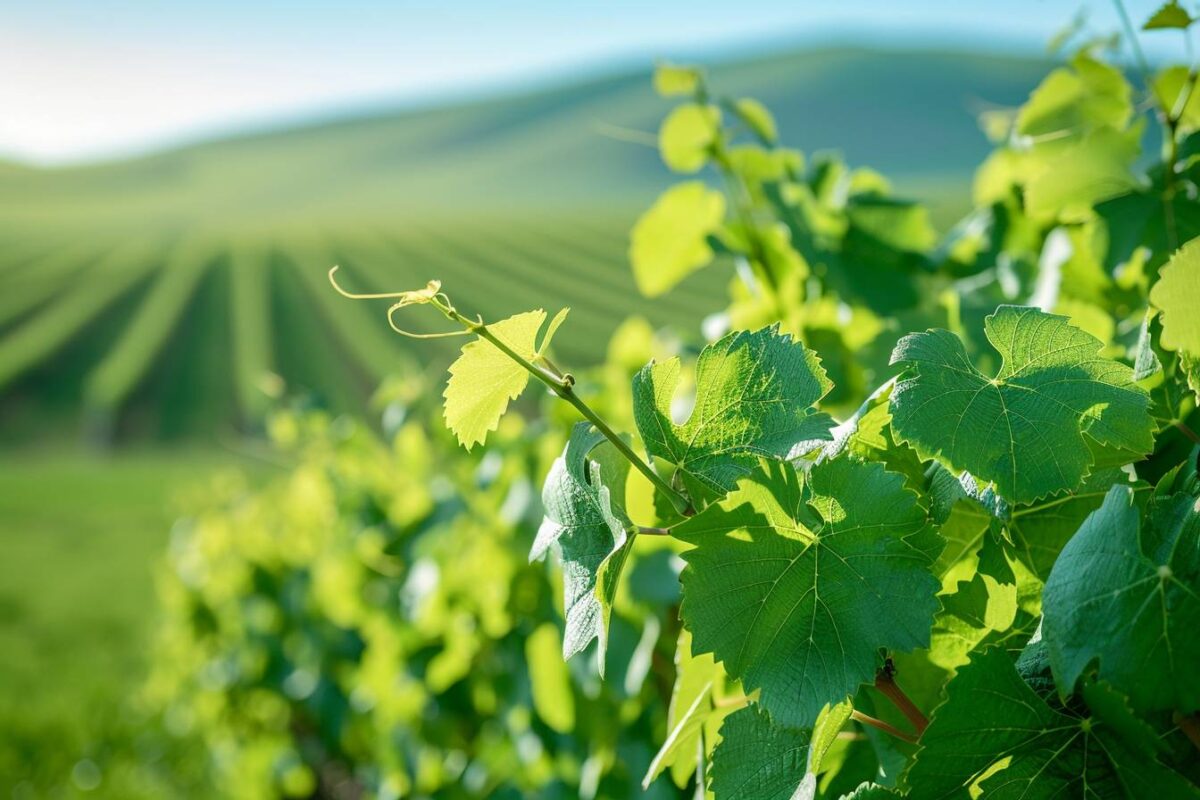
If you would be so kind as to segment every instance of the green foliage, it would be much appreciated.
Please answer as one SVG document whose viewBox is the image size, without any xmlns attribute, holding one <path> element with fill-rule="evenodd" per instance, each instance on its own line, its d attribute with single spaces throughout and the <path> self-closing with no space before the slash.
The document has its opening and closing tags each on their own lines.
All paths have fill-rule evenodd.
<svg viewBox="0 0 1200 800">
<path fill-rule="evenodd" d="M 418 405 L 387 444 L 359 425 L 318 413 L 276 412 L 270 426 L 279 448 L 296 466 L 260 491 L 219 483 L 194 514 L 178 524 L 167 572 L 159 585 L 166 612 L 149 693 L 174 723 L 198 736 L 213 758 L 215 777 L 223 796 L 255 798 L 346 792 L 382 797 L 568 796 L 585 783 L 602 799 L 630 797 L 657 745 L 652 734 L 664 724 L 649 674 L 621 666 L 613 684 L 582 678 L 562 662 L 559 626 L 556 605 L 560 590 L 546 569 L 526 563 L 537 520 L 524 471 L 542 472 L 550 462 L 541 442 L 512 415 L 489 438 L 489 458 L 458 456 L 449 440 L 428 437 L 425 412 Z M 640 651 L 638 629 L 660 630 L 661 622 L 628 604 L 622 608 L 622 639 L 614 648 L 626 663 Z"/>
<path fill-rule="evenodd" d="M 712 105 L 686 104 L 676 108 L 664 121 L 659 133 L 659 148 L 664 162 L 672 170 L 683 173 L 696 172 L 707 163 L 716 138 L 719 134 L 721 117 L 720 110 Z"/>
<path fill-rule="evenodd" d="M 693 648 L 712 653 L 750 690 L 761 689 L 761 702 L 773 719 L 789 726 L 811 728 L 824 705 L 844 699 L 874 677 L 880 648 L 908 651 L 927 644 L 938 584 L 928 569 L 942 546 L 913 494 L 904 488 L 902 477 L 885 472 L 880 464 L 860 464 L 843 457 L 816 466 L 804 476 L 787 464 L 770 464 L 700 514 L 674 528 L 675 535 L 692 546 L 683 556 L 688 565 L 682 574 L 684 623 L 693 635 Z"/>
<path fill-rule="evenodd" d="M 1046 798 L 1065 796 L 1121 797 L 1194 797 L 1200 794 L 1175 772 L 1154 763 L 1155 741 L 1133 725 L 1110 688 L 1099 687 L 1086 715 L 1072 709 L 1054 709 L 1029 686 L 1001 648 L 977 651 L 947 687 L 947 701 L 936 710 L 906 781 L 915 797 L 935 799 L 970 796 L 968 788 L 980 792 L 982 796 Z"/>
<path fill-rule="evenodd" d="M 697 68 L 664 63 L 658 65 L 654 73 L 653 79 L 654 87 L 658 94 L 665 97 L 680 96 L 690 96 L 694 94 L 702 79 L 700 72 Z"/>
<path fill-rule="evenodd" d="M 644 789 L 665 770 L 669 769 L 673 781 L 679 788 L 685 788 L 691 779 L 708 759 L 714 743 L 719 740 L 722 720 L 738 706 L 729 702 L 730 686 L 723 670 L 710 653 L 693 654 L 690 635 L 685 629 L 681 632 L 675 656 L 675 679 L 670 701 L 668 717 L 668 733 L 661 748 L 652 762 L 643 782 Z"/>
<path fill-rule="evenodd" d="M 185 665 L 171 695 L 200 710 L 213 741 L 275 774 L 280 792 L 314 792 L 331 764 L 352 763 L 361 789 L 444 796 L 628 796 L 639 778 L 650 791 L 736 798 L 1197 797 L 1200 700 L 1183 671 L 1198 655 L 1187 634 L 1200 624 L 1194 380 L 1190 314 L 1198 177 L 1185 117 L 1189 106 L 1174 76 L 1137 90 L 1091 46 L 1046 77 L 1022 108 L 988 116 L 998 147 L 977 174 L 978 209 L 940 241 L 921 205 L 894 196 L 880 174 L 782 148 L 777 124 L 754 100 L 718 96 L 698 69 L 662 67 L 655 81 L 661 95 L 679 99 L 659 131 L 663 160 L 693 178 L 667 191 L 635 226 L 630 254 L 639 287 L 658 297 L 721 252 L 736 268 L 726 311 L 706 321 L 707 344 L 627 325 L 603 370 L 575 375 L 548 358 L 540 310 L 488 325 L 435 291 L 422 310 L 477 338 L 451 367 L 443 416 L 467 449 L 498 429 L 472 479 L 465 454 L 437 454 L 452 491 L 434 493 L 428 439 L 406 423 L 396 457 L 356 453 L 390 479 L 376 488 L 361 463 L 323 459 L 298 469 L 306 491 L 251 499 L 199 526 L 176 570 Z M 533 377 L 548 389 L 544 440 L 506 410 Z M 1167 137 L 1160 164 L 1139 153 L 1151 101 Z M 227 743 L 258 722 L 251 698 L 264 684 L 269 734 L 245 748 Z M 583 660 L 549 666 L 560 637 L 546 618 L 563 619 L 563 656 L 594 650 L 602 684 Z M 203 663 L 250 663 L 212 696 Z M 540 508 L 523 509 L 519 487 L 546 473 Z M 554 549 L 563 568 L 546 574 L 519 556 L 532 541 L 532 560 Z M 309 740 L 298 720 L 333 725 Z M 247 614 L 243 598 L 253 593 L 268 611 Z M 265 640 L 267 656 L 241 656 Z"/>
<path fill-rule="evenodd" d="M 738 478 L 752 470 L 760 457 L 781 459 L 813 449 L 818 443 L 829 438 L 830 418 L 814 407 L 832 387 L 814 353 L 775 328 L 729 334 L 702 351 L 696 365 L 694 407 L 683 425 L 673 423 L 672 403 L 678 389 L 681 367 L 678 358 L 644 367 L 633 379 L 634 419 L 649 454 L 670 464 L 676 478 L 696 500 L 718 497 L 733 488 Z"/>
<path fill-rule="evenodd" d="M 1200 709 L 1200 689 L 1189 678 L 1193 664 L 1200 658 L 1200 645 L 1192 635 L 1200 626 L 1200 489 L 1193 478 L 1182 493 L 1156 492 L 1149 502 L 1144 524 L 1130 487 L 1113 486 L 1099 509 L 1090 515 L 1060 554 L 1044 590 L 1044 631 L 1056 683 L 1069 693 L 1090 665 L 1098 661 L 1096 674 L 1128 696 L 1133 706 L 1141 711 L 1178 710 L 1188 713 Z"/>
<path fill-rule="evenodd" d="M 1195 21 L 1188 11 L 1181 6 L 1176 0 L 1168 0 L 1143 25 L 1143 30 L 1174 29 L 1186 30 Z"/>
<path fill-rule="evenodd" d="M 1161 346 L 1165 349 L 1177 352 L 1185 362 L 1193 365 L 1200 363 L 1200 314 L 1196 313 L 1200 305 L 1200 241 L 1192 241 L 1176 252 L 1160 271 L 1158 281 L 1151 290 L 1150 300 L 1159 310 L 1162 316 Z"/>
<path fill-rule="evenodd" d="M 557 551 L 563 566 L 564 601 L 566 628 L 562 649 L 563 659 L 582 652 L 593 639 L 599 639 L 598 661 L 601 676 L 604 672 L 610 614 L 623 565 L 633 544 L 630 532 L 632 526 L 622 506 L 629 464 L 609 446 L 602 446 L 605 437 L 587 423 L 578 423 L 572 432 L 562 456 L 555 461 L 545 482 L 542 500 L 546 515 L 530 553 L 531 561 L 540 558 L 553 546 Z"/>
<path fill-rule="evenodd" d="M 468 451 L 474 444 L 483 442 L 489 431 L 495 430 L 510 401 L 519 396 L 528 383 L 529 373 L 492 342 L 479 338 L 462 347 L 462 355 L 449 367 L 450 377 L 444 392 L 446 424 Z M 547 316 L 543 310 L 537 310 L 516 315 L 489 326 L 494 336 L 523 358 L 530 360 L 537 358 L 546 348 L 565 314 L 561 311 L 551 323 L 539 347 L 535 341 Z"/>
<path fill-rule="evenodd" d="M 806 774 L 811 745 L 811 730 L 788 728 L 775 724 L 767 713 L 756 705 L 751 705 L 729 716 L 722 726 L 722 739 L 714 754 L 714 764 L 710 786 L 716 796 L 733 800 L 791 800 L 797 790 L 795 776 Z"/>
<path fill-rule="evenodd" d="M 956 471 L 966 470 L 984 480 L 994 482 L 999 492 L 1011 502 L 1031 502 L 1045 496 L 1078 487 L 1096 460 L 1095 449 L 1112 447 L 1138 456 L 1151 451 L 1153 443 L 1148 394 L 1134 384 L 1131 368 L 1098 355 L 1103 343 L 1060 317 L 1004 305 L 985 320 L 985 335 L 1003 359 L 995 379 L 983 375 L 971 362 L 960 339 L 945 330 L 908 335 L 897 344 L 891 360 L 908 368 L 892 393 L 891 406 L 896 432 L 927 458 L 935 458 Z"/>
<path fill-rule="evenodd" d="M 721 193 L 710 190 L 702 182 L 685 182 L 666 191 L 636 224 L 632 232 L 629 255 L 639 290 L 647 296 L 654 297 L 667 292 L 692 272 L 708 264 L 715 255 L 706 238 L 714 232 L 725 212 L 725 202 Z"/>
</svg>

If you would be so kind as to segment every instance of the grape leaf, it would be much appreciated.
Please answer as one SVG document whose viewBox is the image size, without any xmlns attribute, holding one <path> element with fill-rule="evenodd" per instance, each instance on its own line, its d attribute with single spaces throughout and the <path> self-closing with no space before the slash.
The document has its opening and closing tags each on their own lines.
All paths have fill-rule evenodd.
<svg viewBox="0 0 1200 800">
<path fill-rule="evenodd" d="M 575 708 L 569 672 L 560 655 L 559 633 L 553 623 L 542 623 L 525 642 L 526 661 L 528 665 L 533 706 L 538 715 L 551 729 L 561 733 L 568 733 L 575 727 Z"/>
<path fill-rule="evenodd" d="M 540 558 L 553 546 L 557 548 L 563 564 L 564 602 L 566 625 L 563 641 L 563 657 L 567 659 L 580 652 L 594 639 L 598 639 L 598 660 L 601 676 L 604 672 L 609 617 L 619 575 L 630 549 L 632 526 L 621 505 L 629 465 L 588 422 L 580 422 L 574 428 L 562 456 L 554 462 L 544 485 L 542 498 L 545 514 L 530 554 L 530 561 Z"/>
<path fill-rule="evenodd" d="M 1142 322 L 1138 329 L 1138 337 L 1130 352 L 1130 356 L 1133 363 L 1133 379 L 1139 383 L 1161 372 L 1163 368 L 1153 346 L 1153 339 L 1150 327 L 1153 312 L 1149 311 L 1145 314 Z M 1200 281 L 1200 273 L 1195 277 Z"/>
<path fill-rule="evenodd" d="M 679 96 L 689 96 L 694 94 L 701 84 L 702 78 L 701 71 L 695 67 L 664 63 L 660 63 L 654 71 L 653 81 L 656 92 L 662 97 Z"/>
<path fill-rule="evenodd" d="M 815 797 L 818 774 L 822 760 L 853 711 L 851 703 L 847 700 L 824 709 L 814 730 L 791 728 L 780 725 L 756 704 L 746 706 L 727 718 L 721 729 L 721 740 L 713 754 L 711 789 L 719 800 L 729 798 L 799 800 L 810 800 Z"/>
<path fill-rule="evenodd" d="M 845 698 L 876 673 L 878 649 L 911 650 L 928 644 L 939 583 L 929 570 L 942 545 L 913 493 L 904 488 L 902 476 L 886 472 L 882 465 L 841 458 L 816 465 L 804 476 L 788 464 L 763 460 L 758 471 L 740 480 L 734 492 L 674 528 L 676 537 L 694 546 L 684 553 L 682 616 L 697 652 L 713 652 L 731 676 L 741 679 L 746 690 L 762 689 L 761 703 L 778 723 L 799 727 L 812 726 L 823 706 Z"/>
<path fill-rule="evenodd" d="M 725 213 L 725 200 L 721 193 L 710 189 L 701 181 L 689 181 L 677 185 L 664 192 L 638 220 L 632 230 L 629 254 L 636 284 L 643 295 L 653 297 L 663 294 L 688 275 L 711 261 L 714 254 L 706 239 L 719 228 Z"/>
<path fill-rule="evenodd" d="M 1194 492 L 1156 496 L 1151 500 L 1143 523 L 1131 487 L 1114 485 L 1097 511 L 1090 515 L 1060 554 L 1043 592 L 1044 634 L 1055 679 L 1063 693 L 1069 693 L 1093 661 L 1098 661 L 1098 676 L 1128 695 L 1135 708 L 1148 711 L 1171 709 L 1189 712 L 1200 708 L 1200 685 L 1194 679 L 1195 665 L 1200 657 L 1200 535 L 1200 512 Z"/>
<path fill-rule="evenodd" d="M 1004 582 L 980 569 L 970 580 L 959 583 L 954 592 L 941 597 L 943 608 L 935 618 L 929 651 L 930 661 L 950 672 L 968 662 L 968 653 L 991 635 L 1007 631 L 1013 624 L 1017 610 L 1017 594 L 1015 582 L 1011 577 Z"/>
<path fill-rule="evenodd" d="M 1017 133 L 1026 136 L 1037 137 L 1062 131 L 1077 133 L 1108 127 L 1118 129 L 1124 128 L 1133 112 L 1132 88 L 1119 69 L 1098 60 L 1084 50 L 1071 59 L 1069 66 L 1052 71 L 1032 93 L 1017 117 Z"/>
<path fill-rule="evenodd" d="M 955 471 L 966 470 L 986 481 L 993 481 L 1001 495 L 1010 502 L 1024 503 L 1079 486 L 1096 462 L 1095 445 L 1142 455 L 1153 449 L 1153 424 L 1148 393 L 1133 383 L 1131 368 L 1099 355 L 1100 341 L 1069 324 L 1066 318 L 1030 308 L 1002 306 L 984 321 L 987 338 L 1004 359 L 997 377 L 990 379 L 972 365 L 960 340 L 950 332 L 936 329 L 903 337 L 892 354 L 892 362 L 907 365 L 890 398 L 894 431 L 926 458 L 936 459 Z"/>
<path fill-rule="evenodd" d="M 1025 188 L 1026 207 L 1031 216 L 1052 218 L 1059 216 L 1073 221 L 1085 219 L 1091 215 L 1091 207 L 1097 203 L 1117 196 L 1139 187 L 1133 168 L 1140 152 L 1142 126 L 1135 126 L 1128 131 L 1101 128 L 1044 156 L 1038 169 L 1030 158 L 1030 175 Z"/>
<path fill-rule="evenodd" d="M 790 800 L 799 793 L 800 783 L 806 779 L 812 731 L 778 725 L 758 704 L 751 704 L 726 718 L 721 728 L 722 739 L 713 753 L 710 788 L 718 800 Z M 810 780 L 815 788 L 815 775 Z"/>
<path fill-rule="evenodd" d="M 663 771 L 669 769 L 674 783 L 683 789 L 697 770 L 701 753 L 703 733 L 710 749 L 719 737 L 718 730 L 722 721 L 735 707 L 718 708 L 714 701 L 727 690 L 725 672 L 709 653 L 692 655 L 690 634 L 685 629 L 680 632 L 676 652 L 676 676 L 668 711 L 668 734 L 661 748 L 652 761 L 642 784 L 645 789 Z"/>
<path fill-rule="evenodd" d="M 733 105 L 733 110 L 745 125 L 751 129 L 758 138 L 767 143 L 774 143 L 778 135 L 775 119 L 769 110 L 760 102 L 752 98 L 740 98 Z"/>
<path fill-rule="evenodd" d="M 460 357 L 449 367 L 450 378 L 443 393 L 445 422 L 463 446 L 470 450 L 474 444 L 484 442 L 489 431 L 495 430 L 510 401 L 520 395 L 528 383 L 530 376 L 526 370 L 490 342 L 481 337 L 463 346 Z M 552 322 L 539 348 L 536 342 L 538 333 L 546 318 L 546 312 L 539 309 L 519 314 L 486 326 L 493 335 L 525 359 L 532 360 L 544 351 L 565 315 L 565 311 L 560 312 Z"/>
<path fill-rule="evenodd" d="M 717 106 L 688 103 L 677 107 L 666 117 L 659 131 L 659 147 L 663 162 L 674 171 L 684 173 L 695 173 L 708 162 L 712 152 L 712 146 L 720 132 L 721 114 Z"/>
<path fill-rule="evenodd" d="M 1127 715 L 1111 720 L 1112 700 L 1103 696 L 1092 708 L 1093 716 L 1081 717 L 1053 710 L 1022 678 L 1005 651 L 997 646 L 974 653 L 969 664 L 961 668 L 946 688 L 947 700 L 935 710 L 907 779 L 912 796 L 928 800 L 982 796 L 986 798 L 1022 798 L 1029 800 L 1082 796 L 1092 798 L 1197 797 L 1196 791 L 1180 777 L 1146 756 L 1154 750 L 1144 741 L 1128 739 L 1131 727 Z"/>
<path fill-rule="evenodd" d="M 671 406 L 681 374 L 678 358 L 647 365 L 633 377 L 634 420 L 650 455 L 671 462 L 693 500 L 710 499 L 732 489 L 738 478 L 748 473 L 762 457 L 784 459 L 803 443 L 829 440 L 833 420 L 813 407 L 832 388 L 816 354 L 775 326 L 754 332 L 733 332 L 702 350 L 697 363 L 695 407 L 685 424 L 677 425 L 672 421 Z"/>
<path fill-rule="evenodd" d="M 1178 29 L 1183 30 L 1189 27 L 1194 21 L 1190 14 L 1174 0 L 1169 0 L 1156 10 L 1154 14 L 1147 20 L 1142 29 L 1147 31 L 1162 29 Z"/>
<path fill-rule="evenodd" d="M 1159 273 L 1159 279 L 1151 289 L 1150 300 L 1162 313 L 1162 332 L 1160 341 L 1163 347 L 1169 350 L 1182 352 L 1194 358 L 1200 357 L 1200 303 L 1200 239 L 1194 239 L 1175 252 Z"/>
</svg>

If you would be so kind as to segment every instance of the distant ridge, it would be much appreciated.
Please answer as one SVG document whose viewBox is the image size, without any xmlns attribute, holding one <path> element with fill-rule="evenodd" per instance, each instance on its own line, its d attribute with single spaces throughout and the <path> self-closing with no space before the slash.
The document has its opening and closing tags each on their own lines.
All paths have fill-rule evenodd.
<svg viewBox="0 0 1200 800">
<path fill-rule="evenodd" d="M 48 423 L 72 436 L 81 426 L 102 439 L 195 437 L 255 425 L 264 400 L 259 388 L 264 371 L 280 374 L 291 392 L 309 391 L 333 409 L 357 410 L 382 377 L 418 366 L 369 306 L 336 302 L 324 273 L 335 262 L 354 285 L 377 290 L 415 287 L 442 277 L 458 303 L 494 319 L 528 308 L 571 306 L 575 336 L 561 337 L 567 362 L 582 365 L 600 358 L 613 327 L 627 314 L 641 314 L 656 325 L 694 332 L 703 316 L 723 306 L 728 269 L 701 270 L 669 296 L 651 302 L 637 297 L 625 257 L 630 222 L 672 181 L 654 147 L 655 130 L 670 104 L 652 94 L 648 69 L 470 103 L 386 112 L 225 137 L 127 160 L 77 167 L 36 169 L 0 162 L 0 440 Z M 759 97 L 775 113 L 784 142 L 806 152 L 837 147 L 854 166 L 870 166 L 892 179 L 899 191 L 929 202 L 939 223 L 947 225 L 966 205 L 970 174 L 990 149 L 974 118 L 980 107 L 1018 105 L 1049 68 L 1045 60 L 945 52 L 891 52 L 842 47 L 777 54 L 715 66 L 710 83 L 723 95 Z"/>
<path fill-rule="evenodd" d="M 215 201 L 241 219 L 246 215 L 312 211 L 408 209 L 457 211 L 488 207 L 497 200 L 529 208 L 647 200 L 668 179 L 652 148 L 620 138 L 618 131 L 651 137 L 667 104 L 651 94 L 648 69 L 546 89 L 460 104 L 364 114 L 221 138 L 113 163 L 29 171 L 19 185 L 0 185 L 0 214 L 18 214 L 41 202 L 61 203 L 59 212 L 92 215 L 89 200 L 102 203 L 105 218 L 115 197 L 137 205 L 142 193 L 154 196 L 154 216 L 207 215 Z M 841 47 L 770 55 L 760 59 L 720 64 L 712 70 L 714 87 L 731 95 L 756 95 L 775 111 L 785 142 L 807 151 L 837 147 L 853 165 L 868 165 L 916 190 L 961 180 L 987 152 L 987 143 L 973 120 L 984 105 L 1017 105 L 1049 67 L 1045 59 L 946 52 L 910 52 Z"/>
</svg>

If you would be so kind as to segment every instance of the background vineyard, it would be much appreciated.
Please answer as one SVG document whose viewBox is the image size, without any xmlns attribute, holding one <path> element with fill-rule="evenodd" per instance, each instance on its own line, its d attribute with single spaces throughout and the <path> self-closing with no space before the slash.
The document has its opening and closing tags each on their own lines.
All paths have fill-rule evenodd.
<svg viewBox="0 0 1200 800">
<path fill-rule="evenodd" d="M 418 370 L 438 355 L 406 356 L 408 344 L 368 321 L 364 309 L 332 311 L 323 276 L 330 264 L 342 263 L 350 285 L 372 291 L 419 285 L 437 275 L 467 307 L 494 318 L 522 305 L 571 306 L 576 333 L 562 355 L 578 365 L 596 363 L 616 323 L 629 313 L 647 316 L 658 326 L 689 330 L 721 305 L 728 271 L 703 271 L 667 297 L 650 302 L 634 291 L 626 256 L 630 224 L 668 178 L 652 143 L 664 104 L 653 95 L 647 72 L 634 72 L 511 97 L 373 117 L 358 117 L 202 144 L 122 162 L 49 171 L 6 165 L 0 183 L 0 273 L 6 285 L 0 304 L 0 436 L 17 441 L 52 430 L 67 440 L 172 440 L 254 428 L 264 407 L 263 373 L 279 374 L 290 391 L 311 391 L 334 410 L 361 410 L 373 385 L 403 362 Z M 988 150 L 974 118 L 978 110 L 1018 104 L 1047 68 L 1045 61 L 952 53 L 891 53 L 849 48 L 800 52 L 719 66 L 713 77 L 732 93 L 758 96 L 774 109 L 789 140 L 809 151 L 835 147 L 853 163 L 867 163 L 931 206 L 935 221 L 945 228 L 966 207 L 970 172 Z"/>
</svg>

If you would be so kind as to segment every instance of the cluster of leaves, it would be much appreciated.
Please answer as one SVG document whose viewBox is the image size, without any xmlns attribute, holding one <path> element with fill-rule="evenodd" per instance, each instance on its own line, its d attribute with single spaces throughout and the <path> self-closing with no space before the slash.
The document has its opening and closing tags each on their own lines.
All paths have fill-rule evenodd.
<svg viewBox="0 0 1200 800">
<path fill-rule="evenodd" d="M 401 420 L 386 444 L 365 426 L 315 410 L 279 410 L 269 423 L 279 456 L 294 464 L 285 476 L 255 490 L 229 478 L 219 479 L 175 532 L 160 591 L 165 615 L 148 692 L 171 728 L 198 735 L 210 753 L 222 795 L 236 798 L 319 797 L 562 797 L 625 798 L 634 792 L 654 754 L 671 684 L 670 646 L 677 630 L 658 609 L 662 599 L 631 588 L 613 625 L 612 655 L 623 664 L 603 681 L 583 663 L 568 667 L 561 658 L 557 574 L 526 559 L 541 516 L 528 475 L 544 473 L 561 438 L 511 416 L 492 434 L 488 454 L 475 459 L 429 431 L 420 407 L 388 402 L 384 419 Z M 632 564 L 647 586 L 673 580 L 660 557 Z M 656 797 L 677 797 L 665 786 Z"/>
<path fill-rule="evenodd" d="M 694 350 L 655 340 L 644 322 L 624 325 L 602 370 L 577 377 L 555 365 L 551 343 L 567 315 L 530 311 L 493 324 L 462 315 L 435 283 L 394 305 L 432 308 L 469 337 L 444 392 L 443 420 L 461 444 L 484 457 L 440 453 L 437 436 L 406 425 L 393 451 L 356 435 L 319 437 L 294 474 L 303 487 L 232 498 L 183 532 L 167 594 L 176 613 L 164 690 L 209 737 L 232 785 L 245 788 L 269 772 L 295 793 L 337 794 L 340 781 L 384 795 L 630 797 L 638 780 L 651 792 L 744 800 L 854 797 L 1200 797 L 1200 695 L 1187 669 L 1200 659 L 1200 506 L 1196 396 L 1200 383 L 1200 94 L 1194 69 L 1167 66 L 1136 86 L 1090 41 L 1045 79 L 1020 109 L 984 115 L 997 147 L 976 175 L 976 210 L 940 239 L 920 205 L 894 197 L 882 176 L 782 147 L 772 115 L 754 99 L 714 97 L 700 69 L 663 65 L 655 86 L 678 103 L 659 131 L 663 161 L 691 178 L 667 190 L 633 228 L 629 255 L 642 292 L 662 295 L 691 271 L 733 263 L 728 311 L 704 325 L 711 342 Z M 545 429 L 524 428 L 507 409 L 532 381 L 548 388 Z M 516 510 L 524 475 L 544 477 L 536 530 Z M 1184 9 L 1169 3 L 1146 26 L 1151 30 L 1191 25 Z M 1149 130 L 1162 132 L 1161 154 L 1143 153 Z M 552 552 L 561 570 L 526 564 Z"/>
<path fill-rule="evenodd" d="M 977 211 L 939 243 L 921 207 L 891 197 L 882 178 L 780 147 L 771 114 L 753 99 L 714 99 L 699 69 L 663 66 L 655 79 L 661 94 L 683 99 L 663 123 L 658 139 L 665 164 L 690 175 L 710 167 L 725 183 L 724 193 L 692 179 L 667 190 L 633 228 L 630 256 L 640 288 L 655 295 L 725 254 L 738 265 L 728 313 L 707 327 L 730 331 L 703 348 L 690 369 L 677 358 L 648 363 L 633 376 L 629 392 L 633 426 L 646 458 L 580 399 L 574 379 L 547 359 L 534 324 L 509 337 L 513 321 L 465 326 L 482 337 L 464 350 L 445 398 L 447 423 L 465 445 L 496 420 L 531 375 L 583 413 L 542 491 L 546 515 L 532 557 L 557 551 L 565 580 L 565 658 L 595 641 L 603 670 L 608 616 L 627 559 L 647 537 L 669 536 L 681 554 L 681 632 L 668 731 L 646 782 L 664 771 L 723 800 L 851 796 L 1200 797 L 1200 700 L 1185 670 L 1200 657 L 1193 632 L 1200 621 L 1200 482 L 1196 478 L 1195 375 L 1200 349 L 1200 227 L 1192 102 L 1196 73 L 1172 66 L 1148 78 L 1154 118 L 1138 113 L 1141 95 L 1095 45 L 1085 45 L 1011 113 L 990 113 L 983 123 L 998 145 L 976 178 Z M 499 388 L 472 348 L 490 349 L 526 375 Z M 649 483 L 656 502 L 631 511 L 632 465 Z M 1150 123 L 1164 132 L 1161 160 L 1148 164 L 1140 148 Z M 828 413 L 853 410 L 841 424 Z"/>
</svg>

